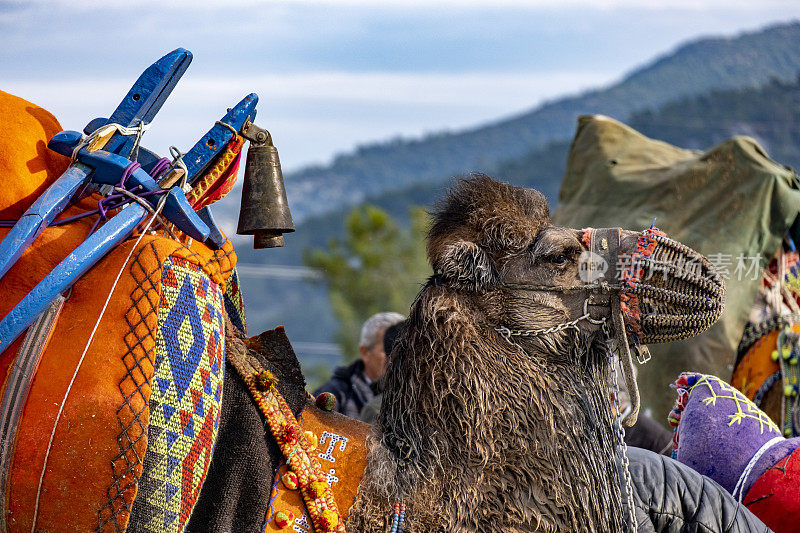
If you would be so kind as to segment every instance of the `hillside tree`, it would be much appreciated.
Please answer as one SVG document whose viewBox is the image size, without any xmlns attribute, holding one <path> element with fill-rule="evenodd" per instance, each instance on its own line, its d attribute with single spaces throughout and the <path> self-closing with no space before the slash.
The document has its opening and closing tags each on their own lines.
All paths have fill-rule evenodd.
<svg viewBox="0 0 800 533">
<path fill-rule="evenodd" d="M 425 253 L 425 238 L 429 225 L 427 213 L 421 207 L 410 208 L 410 225 L 402 226 L 385 211 L 373 205 L 364 205 L 353 209 L 346 217 L 343 239 L 332 238 L 327 247 L 303 251 L 305 265 L 320 271 L 327 286 L 333 311 L 340 325 L 334 339 L 341 347 L 345 362 L 358 358 L 358 345 L 361 327 L 366 319 L 377 312 L 392 311 L 407 315 L 412 301 L 431 272 Z"/>
</svg>

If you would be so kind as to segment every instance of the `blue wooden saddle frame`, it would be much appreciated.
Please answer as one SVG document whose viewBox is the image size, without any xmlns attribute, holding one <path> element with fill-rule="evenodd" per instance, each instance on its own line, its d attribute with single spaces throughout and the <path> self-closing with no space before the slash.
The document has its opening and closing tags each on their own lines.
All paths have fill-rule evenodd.
<svg viewBox="0 0 800 533">
<path fill-rule="evenodd" d="M 47 145 L 50 149 L 71 157 L 73 161 L 66 171 L 35 201 L 0 243 L 0 279 L 4 276 L 41 232 L 71 203 L 90 194 L 104 191 L 103 186 L 119 184 L 122 175 L 136 159 L 146 169 L 159 160 L 155 154 L 138 146 L 143 128 L 151 122 L 191 62 L 192 54 L 187 50 L 180 48 L 165 55 L 145 70 L 109 118 L 98 118 L 89 122 L 83 132 L 90 134 L 109 124 L 120 125 L 101 149 L 92 150 L 85 146 L 83 135 L 75 131 L 64 131 L 53 137 Z M 0 322 L 0 354 L 17 339 L 56 298 L 70 287 L 95 264 L 130 235 L 149 213 L 145 205 L 135 202 L 123 208 L 83 241 L 21 300 Z M 231 109 L 182 157 L 186 168 L 186 182 L 193 185 L 245 123 L 254 121 L 258 96 L 252 92 Z M 222 247 L 225 237 L 216 225 L 208 207 L 195 212 L 189 204 L 181 187 L 175 184 L 163 193 L 167 196 L 161 208 L 163 216 L 186 234 L 214 248 Z M 134 167 L 125 183 L 125 188 L 135 194 L 159 192 L 161 188 L 145 170 Z M 139 196 L 139 202 L 148 202 L 153 209 L 161 200 L 162 194 Z"/>
</svg>

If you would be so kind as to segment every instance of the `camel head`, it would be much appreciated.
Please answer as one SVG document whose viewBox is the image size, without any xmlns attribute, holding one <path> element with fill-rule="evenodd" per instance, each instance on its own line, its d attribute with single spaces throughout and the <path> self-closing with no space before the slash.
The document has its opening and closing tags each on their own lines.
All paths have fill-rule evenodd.
<svg viewBox="0 0 800 533">
<path fill-rule="evenodd" d="M 460 181 L 435 211 L 427 248 L 429 259 L 436 274 L 434 281 L 459 292 L 480 295 L 474 301 L 489 322 L 513 332 L 536 331 L 564 324 L 586 314 L 592 319 L 576 325 L 584 332 L 596 332 L 605 318 L 610 329 L 623 325 L 630 344 L 673 341 L 698 334 L 718 319 L 724 305 L 724 289 L 721 278 L 707 259 L 687 247 L 668 238 L 655 228 L 638 231 L 609 228 L 573 229 L 551 225 L 547 201 L 539 191 L 511 186 L 481 175 Z M 564 350 L 563 344 L 570 336 L 569 328 L 547 335 L 512 335 L 519 344 L 557 355 Z M 613 324 L 614 298 L 620 299 L 621 324 Z"/>
<path fill-rule="evenodd" d="M 584 531 L 588 522 L 597 531 L 622 531 L 622 507 L 615 460 L 617 437 L 608 400 L 611 381 L 608 337 L 613 337 L 623 353 L 632 345 L 676 339 L 708 326 L 721 314 L 724 290 L 719 276 L 705 258 L 653 228 L 637 232 L 618 229 L 575 229 L 552 226 L 546 199 L 537 191 L 512 186 L 481 175 L 459 181 L 434 211 L 427 249 L 434 274 L 413 303 L 404 333 L 390 357 L 382 408 L 376 425 L 368 470 L 372 495 L 358 504 L 354 524 L 364 529 L 371 505 L 384 506 L 403 498 L 409 502 L 408 518 L 423 530 Z"/>
</svg>

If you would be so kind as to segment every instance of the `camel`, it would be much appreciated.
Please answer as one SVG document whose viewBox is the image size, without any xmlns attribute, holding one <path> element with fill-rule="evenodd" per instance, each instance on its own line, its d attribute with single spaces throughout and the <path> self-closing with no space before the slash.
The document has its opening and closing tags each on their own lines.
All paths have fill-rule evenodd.
<svg viewBox="0 0 800 533">
<path fill-rule="evenodd" d="M 584 320 L 568 328 L 556 328 L 585 313 L 586 293 L 528 290 L 532 286 L 572 287 L 580 284 L 579 257 L 586 249 L 586 231 L 551 226 L 546 199 L 537 191 L 519 188 L 479 175 L 460 181 L 434 212 L 427 249 L 435 273 L 411 306 L 408 325 L 389 362 L 383 406 L 370 438 L 367 469 L 347 527 L 358 532 L 386 531 L 392 519 L 391 509 L 400 501 L 406 506 L 402 531 L 623 531 L 625 518 L 615 459 L 617 436 L 607 394 L 611 382 L 608 345 L 599 321 L 611 314 L 609 304 L 592 320 Z M 620 231 L 620 254 L 635 252 L 640 233 Z M 557 327 L 546 334 L 514 337 L 512 342 L 502 335 L 503 328 L 526 331 Z M 721 283 L 710 265 L 705 273 L 716 290 L 716 315 L 721 311 Z"/>
</svg>

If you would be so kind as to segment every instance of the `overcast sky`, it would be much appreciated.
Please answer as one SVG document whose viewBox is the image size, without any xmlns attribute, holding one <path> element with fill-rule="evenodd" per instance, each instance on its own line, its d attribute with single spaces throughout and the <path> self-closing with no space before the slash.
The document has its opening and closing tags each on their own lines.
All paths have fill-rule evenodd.
<svg viewBox="0 0 800 533">
<path fill-rule="evenodd" d="M 800 17 L 799 1 L 577 0 L 511 0 L 387 1 L 366 0 L 265 2 L 238 0 L 212 3 L 193 0 L 18 1 L 0 1 L 0 88 L 36 102 L 54 112 L 66 129 L 81 129 L 90 118 L 109 115 L 142 70 L 167 51 L 183 45 L 194 53 L 194 62 L 146 135 L 144 144 L 163 154 L 170 143 L 186 149 L 244 95 L 255 90 L 260 96 L 258 124 L 271 130 L 285 169 L 329 161 L 332 155 L 364 142 L 466 127 L 526 110 L 545 100 L 605 85 L 689 39 L 712 35 L 732 35 Z"/>
</svg>

